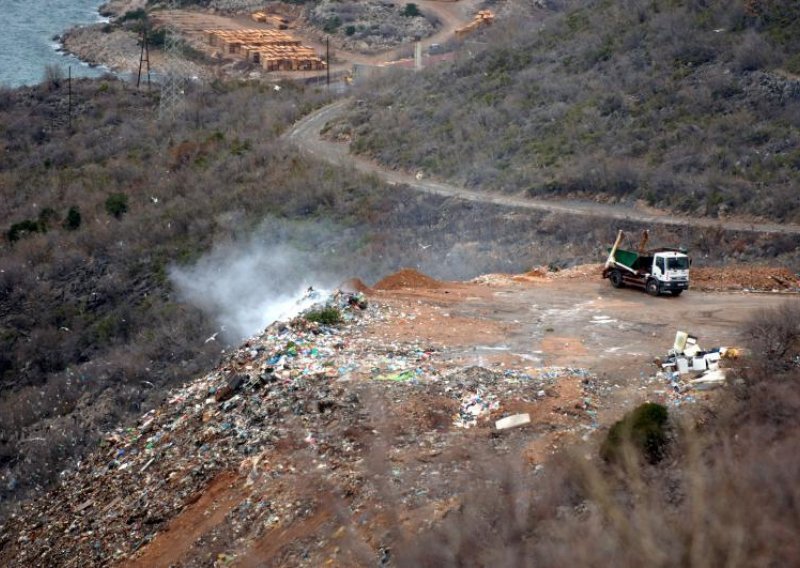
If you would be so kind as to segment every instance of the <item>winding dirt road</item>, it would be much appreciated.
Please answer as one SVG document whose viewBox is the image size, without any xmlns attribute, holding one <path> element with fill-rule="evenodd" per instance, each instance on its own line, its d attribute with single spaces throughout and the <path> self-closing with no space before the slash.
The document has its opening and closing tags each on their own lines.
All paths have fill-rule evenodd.
<svg viewBox="0 0 800 568">
<path fill-rule="evenodd" d="M 588 216 L 637 222 L 650 225 L 655 224 L 692 227 L 767 234 L 800 235 L 800 225 L 736 220 L 723 220 L 699 217 L 684 217 L 667 214 L 655 214 L 627 206 L 598 204 L 593 202 L 572 200 L 547 200 L 468 189 L 451 183 L 429 179 L 418 180 L 413 174 L 388 169 L 382 165 L 350 153 L 348 144 L 331 142 L 321 138 L 320 133 L 326 124 L 340 115 L 350 99 L 343 99 L 320 109 L 298 121 L 284 137 L 309 154 L 339 166 L 352 167 L 361 172 L 376 175 L 391 185 L 405 185 L 422 192 L 472 201 L 516 208 L 572 215 Z"/>
</svg>

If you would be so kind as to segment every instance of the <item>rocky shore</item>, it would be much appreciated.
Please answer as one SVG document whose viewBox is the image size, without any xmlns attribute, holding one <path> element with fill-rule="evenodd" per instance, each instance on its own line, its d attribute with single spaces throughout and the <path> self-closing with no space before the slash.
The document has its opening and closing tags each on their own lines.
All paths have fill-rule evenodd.
<svg viewBox="0 0 800 568">
<path fill-rule="evenodd" d="M 103 65 L 115 72 L 123 73 L 137 71 L 139 63 L 140 49 L 135 35 L 130 32 L 122 30 L 115 30 L 108 33 L 104 31 L 104 23 L 90 26 L 72 28 L 62 35 L 61 42 L 65 50 L 91 65 Z"/>
<path fill-rule="evenodd" d="M 95 24 L 87 26 L 79 26 L 69 29 L 59 38 L 63 49 L 91 65 L 102 65 L 115 72 L 122 73 L 134 72 L 138 69 L 140 53 L 136 35 L 124 30 L 107 31 L 107 24 Z M 101 15 L 112 19 L 120 16 L 129 11 L 143 8 L 147 0 L 111 0 L 99 7 L 98 11 Z"/>
</svg>

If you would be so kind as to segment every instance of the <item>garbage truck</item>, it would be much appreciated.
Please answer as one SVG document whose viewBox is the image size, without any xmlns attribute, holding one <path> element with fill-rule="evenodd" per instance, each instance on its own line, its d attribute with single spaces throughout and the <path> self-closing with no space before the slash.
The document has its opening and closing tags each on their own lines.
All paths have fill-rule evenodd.
<svg viewBox="0 0 800 568">
<path fill-rule="evenodd" d="M 667 291 L 676 297 L 689 288 L 689 268 L 692 262 L 685 249 L 667 248 L 645 249 L 649 234 L 645 231 L 640 245 L 637 251 L 623 250 L 619 246 L 625 234 L 620 230 L 613 245 L 609 250 L 609 255 L 603 269 L 603 278 L 607 278 L 615 288 L 631 286 L 643 289 L 650 295 L 657 296 Z"/>
</svg>

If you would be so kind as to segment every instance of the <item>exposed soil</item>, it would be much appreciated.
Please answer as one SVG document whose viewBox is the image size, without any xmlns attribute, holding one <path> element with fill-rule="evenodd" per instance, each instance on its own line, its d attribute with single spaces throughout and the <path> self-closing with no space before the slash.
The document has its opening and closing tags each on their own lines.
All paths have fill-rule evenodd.
<svg viewBox="0 0 800 568">
<path fill-rule="evenodd" d="M 374 285 L 374 289 L 379 290 L 396 290 L 404 288 L 414 288 L 436 289 L 442 287 L 442 283 L 415 270 L 407 268 L 384 278 Z"/>
<path fill-rule="evenodd" d="M 710 290 L 724 290 L 782 291 L 800 288 L 800 278 L 790 270 L 786 268 L 750 265 L 746 266 L 739 265 L 728 267 L 702 267 L 692 269 L 691 274 L 692 284 L 695 289 Z"/>
<path fill-rule="evenodd" d="M 129 568 L 145 568 L 168 567 L 179 563 L 200 538 L 225 520 L 230 511 L 244 500 L 247 493 L 236 472 L 224 472 L 218 476 L 205 487 L 203 491 L 195 496 L 196 501 L 192 502 L 179 514 L 170 521 L 164 531 L 158 534 L 154 540 L 146 546 L 144 554 L 123 565 Z"/>
</svg>

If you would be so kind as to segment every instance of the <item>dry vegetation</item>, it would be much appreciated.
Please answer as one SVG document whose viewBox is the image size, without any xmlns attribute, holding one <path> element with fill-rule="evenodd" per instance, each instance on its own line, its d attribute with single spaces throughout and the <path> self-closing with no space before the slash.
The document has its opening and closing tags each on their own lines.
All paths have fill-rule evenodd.
<svg viewBox="0 0 800 568">
<path fill-rule="evenodd" d="M 474 186 L 538 195 L 576 196 L 614 201 L 644 200 L 651 205 L 699 215 L 745 214 L 797 222 L 800 218 L 800 203 L 794 182 L 800 169 L 800 90 L 798 48 L 800 9 L 792 0 L 765 1 L 640 0 L 612 1 L 560 2 L 561 10 L 547 17 L 501 19 L 475 42 L 461 48 L 459 60 L 446 69 L 385 79 L 363 90 L 360 103 L 331 132 L 351 138 L 353 152 L 370 155 L 389 165 L 423 170 Z"/>
</svg>

